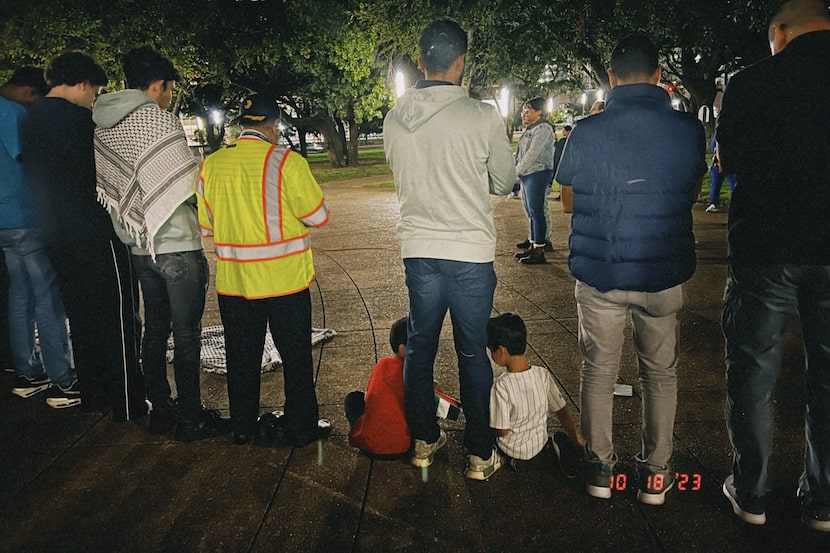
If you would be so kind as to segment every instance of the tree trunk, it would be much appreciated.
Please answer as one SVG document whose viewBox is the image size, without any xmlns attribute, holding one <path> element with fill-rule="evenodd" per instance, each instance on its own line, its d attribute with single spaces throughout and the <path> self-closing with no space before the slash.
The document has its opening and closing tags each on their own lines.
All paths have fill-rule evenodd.
<svg viewBox="0 0 830 553">
<path fill-rule="evenodd" d="M 347 106 L 346 115 L 346 121 L 348 125 L 349 131 L 347 151 L 347 165 L 352 166 L 358 166 L 358 146 L 359 130 L 355 119 L 354 106 L 354 100 L 350 100 Z"/>
</svg>

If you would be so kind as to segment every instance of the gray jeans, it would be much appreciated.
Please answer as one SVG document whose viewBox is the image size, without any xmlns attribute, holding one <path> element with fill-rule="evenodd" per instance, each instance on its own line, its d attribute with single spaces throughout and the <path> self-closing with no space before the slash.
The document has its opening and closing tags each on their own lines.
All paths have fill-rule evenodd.
<svg viewBox="0 0 830 553">
<path fill-rule="evenodd" d="M 577 280 L 575 291 L 579 321 L 578 338 L 583 361 L 581 372 L 581 428 L 589 450 L 589 460 L 613 465 L 617 458 L 612 443 L 612 418 L 614 385 L 617 379 L 623 344 L 626 321 L 629 315 L 633 325 L 633 342 L 638 357 L 639 375 L 643 398 L 642 449 L 637 458 L 637 462 L 654 471 L 667 472 L 673 448 L 672 437 L 677 397 L 676 375 L 678 331 L 677 313 L 683 306 L 683 291 L 680 285 L 660 292 L 652 293 L 614 290 L 603 293 Z"/>
</svg>

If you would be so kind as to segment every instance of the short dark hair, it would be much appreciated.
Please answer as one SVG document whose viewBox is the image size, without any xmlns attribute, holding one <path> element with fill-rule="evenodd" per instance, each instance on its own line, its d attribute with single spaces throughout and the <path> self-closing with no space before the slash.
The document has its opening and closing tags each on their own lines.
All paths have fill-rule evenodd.
<svg viewBox="0 0 830 553">
<path fill-rule="evenodd" d="M 467 36 L 463 29 L 453 20 L 438 20 L 429 24 L 422 33 L 419 43 L 419 48 L 421 60 L 425 69 L 430 72 L 438 72 L 447 70 L 457 58 L 467 52 Z"/>
<path fill-rule="evenodd" d="M 639 32 L 627 36 L 620 40 L 612 51 L 610 65 L 611 70 L 615 73 L 618 78 L 625 79 L 632 77 L 652 75 L 658 66 L 658 49 L 650 38 L 643 33 Z"/>
<path fill-rule="evenodd" d="M 541 97 L 534 97 L 534 98 L 527 100 L 524 105 L 528 106 L 536 111 L 544 111 L 545 103 L 545 99 Z"/>
<path fill-rule="evenodd" d="M 44 78 L 44 69 L 31 66 L 27 66 L 16 69 L 7 83 L 8 84 L 20 87 L 32 87 L 42 97 L 49 91 Z"/>
<path fill-rule="evenodd" d="M 53 87 L 61 85 L 73 86 L 82 83 L 87 82 L 95 86 L 105 86 L 109 80 L 103 68 L 90 56 L 80 51 L 68 51 L 52 59 L 46 67 L 44 77 L 48 86 Z"/>
<path fill-rule="evenodd" d="M 393 353 L 397 354 L 400 345 L 406 346 L 408 337 L 408 317 L 404 317 L 395 321 L 392 325 L 390 330 L 389 339 L 390 345 Z"/>
<path fill-rule="evenodd" d="M 525 324 L 520 316 L 510 313 L 505 313 L 489 320 L 487 326 L 487 346 L 491 351 L 495 351 L 501 346 L 505 346 L 510 355 L 519 355 L 524 354 L 526 350 L 527 332 Z"/>
<path fill-rule="evenodd" d="M 572 130 L 572 126 L 570 125 L 565 125 L 563 128 L 564 131 L 566 131 L 570 132 Z"/>
<path fill-rule="evenodd" d="M 122 57 L 122 67 L 125 75 L 126 87 L 145 91 L 153 82 L 160 80 L 166 82 L 179 80 L 180 76 L 171 61 L 149 46 L 144 46 L 128 50 Z"/>
</svg>

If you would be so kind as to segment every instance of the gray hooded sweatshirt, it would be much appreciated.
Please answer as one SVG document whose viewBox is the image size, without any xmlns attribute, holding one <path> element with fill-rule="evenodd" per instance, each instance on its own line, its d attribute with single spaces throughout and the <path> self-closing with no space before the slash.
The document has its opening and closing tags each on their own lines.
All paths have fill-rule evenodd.
<svg viewBox="0 0 830 553">
<path fill-rule="evenodd" d="M 468 97 L 465 88 L 446 84 L 408 89 L 386 117 L 384 123 L 384 146 L 387 160 L 393 172 L 396 191 L 400 202 L 400 219 L 398 230 L 403 258 L 427 258 L 479 263 L 492 262 L 495 256 L 496 235 L 490 194 L 505 195 L 511 192 L 515 179 L 515 165 L 502 119 L 492 106 Z"/>
</svg>

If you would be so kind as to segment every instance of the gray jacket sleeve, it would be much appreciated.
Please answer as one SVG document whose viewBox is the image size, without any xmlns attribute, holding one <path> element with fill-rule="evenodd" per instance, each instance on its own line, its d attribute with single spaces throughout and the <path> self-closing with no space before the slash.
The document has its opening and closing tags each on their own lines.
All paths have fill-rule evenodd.
<svg viewBox="0 0 830 553">
<path fill-rule="evenodd" d="M 490 152 L 487 162 L 487 168 L 489 176 L 491 194 L 503 196 L 508 194 L 512 191 L 516 176 L 515 164 L 503 121 L 497 112 L 493 111 L 492 120 L 490 126 Z"/>
</svg>

